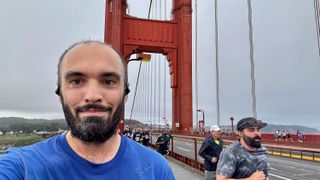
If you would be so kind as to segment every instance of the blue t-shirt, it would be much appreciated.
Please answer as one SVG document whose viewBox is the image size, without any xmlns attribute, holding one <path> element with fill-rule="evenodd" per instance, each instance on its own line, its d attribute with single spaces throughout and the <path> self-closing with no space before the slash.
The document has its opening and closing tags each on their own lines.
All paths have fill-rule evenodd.
<svg viewBox="0 0 320 180">
<path fill-rule="evenodd" d="M 36 179 L 43 180 L 57 180 L 66 179 L 70 180 L 77 179 L 97 180 L 102 179 L 110 179 L 114 180 L 119 179 L 155 179 L 168 180 L 175 179 L 171 169 L 166 160 L 160 154 L 141 145 L 128 138 L 121 136 L 121 142 L 120 147 L 115 157 L 107 163 L 97 164 L 90 162 L 77 155 L 71 148 L 67 142 L 65 133 L 33 145 L 20 148 L 14 148 L 10 149 L 4 154 L 0 156 L 0 180 L 11 179 L 15 180 L 18 179 L 32 180 Z"/>
</svg>

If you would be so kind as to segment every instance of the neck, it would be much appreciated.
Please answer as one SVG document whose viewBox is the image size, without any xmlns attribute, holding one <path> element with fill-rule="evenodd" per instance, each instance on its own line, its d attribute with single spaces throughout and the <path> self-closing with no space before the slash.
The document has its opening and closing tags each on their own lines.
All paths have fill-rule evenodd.
<svg viewBox="0 0 320 180">
<path fill-rule="evenodd" d="M 106 141 L 102 143 L 93 143 L 85 142 L 72 135 L 70 131 L 66 134 L 66 138 L 68 143 L 75 153 L 79 155 L 81 157 L 93 163 L 99 164 L 100 163 L 105 163 L 113 159 L 117 153 L 119 149 L 121 141 L 121 137 L 117 133 L 115 134 L 110 138 Z"/>
<path fill-rule="evenodd" d="M 240 144 L 246 149 L 249 151 L 256 151 L 256 148 L 250 146 L 246 144 L 244 140 L 241 138 L 240 140 Z"/>
</svg>

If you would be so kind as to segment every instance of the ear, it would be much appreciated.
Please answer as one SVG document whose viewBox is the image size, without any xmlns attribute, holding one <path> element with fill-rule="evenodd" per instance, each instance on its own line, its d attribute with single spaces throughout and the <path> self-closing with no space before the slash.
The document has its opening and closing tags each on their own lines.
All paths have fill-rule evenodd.
<svg viewBox="0 0 320 180">
<path fill-rule="evenodd" d="M 56 91 L 55 89 L 55 94 L 59 96 L 60 96 L 60 85 L 58 85 Z"/>
<path fill-rule="evenodd" d="M 129 85 L 127 84 L 126 83 L 125 88 L 124 94 L 127 96 L 130 92 Z"/>
</svg>

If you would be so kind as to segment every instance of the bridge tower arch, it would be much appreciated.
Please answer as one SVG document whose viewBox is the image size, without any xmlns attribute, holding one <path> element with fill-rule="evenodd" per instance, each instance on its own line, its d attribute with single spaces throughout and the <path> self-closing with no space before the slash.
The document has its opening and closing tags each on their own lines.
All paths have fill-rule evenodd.
<svg viewBox="0 0 320 180">
<path fill-rule="evenodd" d="M 162 54 L 166 56 L 169 64 L 171 78 L 172 98 L 173 103 L 172 108 L 173 117 L 172 118 L 172 125 L 174 132 L 181 133 L 187 133 L 191 132 L 193 124 L 192 93 L 192 7 L 191 0 L 173 0 L 173 19 L 168 21 L 146 19 L 133 17 L 126 14 L 127 6 L 127 0 L 106 0 L 105 25 L 105 30 L 104 41 L 108 44 L 110 44 L 123 55 L 128 64 L 129 59 L 132 54 L 145 52 Z"/>
</svg>

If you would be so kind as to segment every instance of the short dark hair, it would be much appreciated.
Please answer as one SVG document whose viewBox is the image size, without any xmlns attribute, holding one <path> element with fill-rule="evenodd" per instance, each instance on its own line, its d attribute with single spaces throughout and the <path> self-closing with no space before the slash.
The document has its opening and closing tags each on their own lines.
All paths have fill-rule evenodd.
<svg viewBox="0 0 320 180">
<path fill-rule="evenodd" d="M 60 91 L 61 85 L 61 74 L 60 76 L 61 70 L 61 64 L 65 56 L 70 50 L 79 45 L 84 44 L 89 44 L 93 43 L 98 44 L 109 47 L 116 52 L 121 60 L 124 67 L 124 77 L 125 91 L 125 95 L 129 94 L 130 90 L 128 86 L 128 77 L 127 68 L 127 64 L 124 59 L 122 55 L 110 45 L 100 41 L 92 40 L 82 40 L 84 41 L 77 42 L 68 47 L 59 58 L 57 74 L 58 75 L 57 84 L 57 88 L 55 92 L 58 96 L 61 96 L 61 89 Z"/>
</svg>

